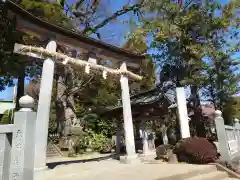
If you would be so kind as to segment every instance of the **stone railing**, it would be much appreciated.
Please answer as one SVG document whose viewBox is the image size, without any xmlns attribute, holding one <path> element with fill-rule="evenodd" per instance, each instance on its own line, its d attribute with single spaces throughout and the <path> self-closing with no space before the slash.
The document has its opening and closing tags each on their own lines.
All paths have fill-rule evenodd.
<svg viewBox="0 0 240 180">
<path fill-rule="evenodd" d="M 14 124 L 0 125 L 0 180 L 33 180 L 34 172 L 34 137 L 36 117 L 36 113 L 31 111 L 34 105 L 34 100 L 29 96 L 23 96 L 19 101 L 21 109 L 14 114 Z"/>
<path fill-rule="evenodd" d="M 233 126 L 229 126 L 224 124 L 224 120 L 222 116 L 222 112 L 217 110 L 215 113 L 215 121 L 216 129 L 218 140 L 217 144 L 218 148 L 219 151 L 221 155 L 220 159 L 223 161 L 230 161 L 239 156 L 240 158 L 240 125 L 237 119 L 235 122 L 235 125 Z"/>
</svg>

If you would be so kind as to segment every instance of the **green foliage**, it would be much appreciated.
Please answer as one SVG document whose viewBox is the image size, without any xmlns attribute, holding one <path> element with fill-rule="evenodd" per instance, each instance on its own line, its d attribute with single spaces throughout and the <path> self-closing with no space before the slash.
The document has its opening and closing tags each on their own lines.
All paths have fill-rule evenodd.
<svg viewBox="0 0 240 180">
<path fill-rule="evenodd" d="M 12 122 L 11 123 L 12 120 L 13 110 L 8 110 L 6 111 L 5 111 L 1 119 L 0 124 L 11 124 Z"/>
<path fill-rule="evenodd" d="M 95 151 L 99 152 L 103 149 L 105 144 L 107 143 L 107 140 L 106 135 L 105 137 L 102 133 L 98 134 L 91 131 L 89 133 L 88 131 L 90 138 L 89 144 L 91 149 Z"/>
<path fill-rule="evenodd" d="M 104 134 L 100 133 L 95 133 L 94 131 L 90 130 L 89 130 L 83 135 L 79 136 L 74 146 L 74 148 L 76 153 L 80 153 L 86 151 L 87 148 L 89 148 L 96 152 L 99 152 L 104 151 L 108 148 L 110 148 L 110 151 L 113 146 L 111 143 L 111 142 Z"/>
<path fill-rule="evenodd" d="M 141 65 L 140 72 L 137 73 L 141 74 L 144 77 L 142 81 L 140 82 L 133 82 L 130 86 L 132 90 L 133 94 L 135 94 L 139 92 L 140 91 L 145 91 L 151 89 L 155 84 L 155 69 L 156 69 L 155 65 L 151 56 L 147 56 L 144 60 L 143 58 Z M 137 28 L 134 33 L 130 36 L 128 37 L 127 41 L 124 45 L 123 48 L 130 51 L 140 54 L 142 54 L 147 53 L 148 47 L 146 39 L 147 39 L 147 35 L 142 28 Z"/>
<path fill-rule="evenodd" d="M 92 79 L 91 83 L 87 84 L 87 86 L 81 91 L 77 94 L 77 98 L 75 99 L 77 103 L 76 106 L 76 113 L 77 117 L 83 121 L 84 121 L 85 127 L 85 128 L 93 131 L 98 134 L 102 134 L 105 136 L 110 138 L 113 134 L 114 136 L 116 132 L 116 126 L 115 122 L 111 119 L 107 119 L 99 117 L 96 113 L 92 113 L 98 111 L 98 109 L 106 108 L 104 107 L 115 105 L 120 95 L 120 88 L 118 84 L 112 80 L 111 79 L 105 80 L 100 76 L 96 75 Z"/>
<path fill-rule="evenodd" d="M 207 0 L 203 3 L 198 1 L 191 1 L 191 3 L 184 2 L 181 7 L 174 1 L 164 0 L 160 1 L 150 0 L 145 2 L 145 6 L 141 9 L 142 13 L 136 30 L 129 38 L 142 51 L 148 52 L 156 63 L 157 67 L 168 73 L 169 78 L 173 80 L 180 86 L 189 86 L 191 89 L 191 99 L 193 103 L 194 121 L 201 119 L 200 105 L 199 90 L 205 88 L 209 90 L 209 86 L 213 88 L 216 102 L 223 110 L 225 105 L 230 104 L 231 96 L 235 94 L 238 90 L 239 74 L 237 74 L 236 64 L 231 57 L 239 48 L 239 43 L 235 40 L 239 38 L 239 26 L 238 11 L 239 7 L 235 0 L 223 5 L 216 0 L 212 1 Z M 135 47 L 128 42 L 127 47 Z M 145 44 L 149 44 L 146 48 Z"/>
<path fill-rule="evenodd" d="M 228 124 L 233 125 L 234 123 L 234 119 L 236 118 L 240 119 L 240 97 L 230 97 L 226 103 L 223 107 L 223 116 L 226 124 Z"/>
<path fill-rule="evenodd" d="M 91 113 L 84 116 L 83 118 L 86 124 L 86 128 L 91 130 L 95 132 L 95 133 L 102 134 L 107 137 L 111 138 L 114 134 L 115 135 L 117 127 L 116 128 L 116 124 L 113 120 L 105 119 L 101 118 L 96 114 Z"/>
<path fill-rule="evenodd" d="M 7 18 L 7 13 L 6 8 L 4 4 L 0 3 L 0 26 L 1 30 L 0 37 L 0 60 L 1 64 L 0 69 L 0 91 L 4 89 L 6 85 L 7 86 L 12 86 L 14 77 L 16 77 L 18 71 L 19 65 L 17 57 L 13 55 L 13 51 L 14 43 L 19 40 L 19 34 L 16 32 L 15 27 L 15 21 L 12 21 Z"/>
<path fill-rule="evenodd" d="M 175 70 L 175 78 L 183 84 L 181 85 L 197 85 L 199 88 L 203 84 L 205 77 L 202 71 L 205 67 L 205 63 L 203 60 L 208 54 L 210 49 L 216 51 L 213 47 L 212 42 L 215 38 L 216 33 L 226 30 L 236 18 L 234 12 L 235 5 L 232 3 L 222 6 L 215 1 L 206 1 L 206 3 L 198 3 L 194 1 L 186 6 L 180 7 L 173 1 L 165 0 L 157 2 L 153 0 L 149 0 L 146 4 L 143 17 L 140 24 L 135 33 L 132 34 L 132 39 L 140 39 L 153 38 L 149 47 L 148 45 L 148 50 L 155 50 L 150 54 L 158 64 L 162 67 L 166 64 L 170 64 Z M 216 11 L 222 11 L 223 9 L 222 16 L 216 16 Z M 226 12 L 225 9 L 229 9 Z"/>
<path fill-rule="evenodd" d="M 235 97 L 233 98 L 233 102 L 234 102 L 232 106 L 234 110 L 233 115 L 234 118 L 236 118 L 240 119 L 240 97 L 238 96 L 239 97 Z"/>
<path fill-rule="evenodd" d="M 22 0 L 20 5 L 25 9 L 37 16 L 44 19 L 45 20 L 53 23 L 67 28 L 71 28 L 71 23 L 70 25 L 69 19 L 65 13 L 63 7 L 57 2 L 48 2 L 29 0 Z"/>
<path fill-rule="evenodd" d="M 16 22 L 7 18 L 7 9 L 4 4 L 0 3 L 0 19 L 1 23 L 0 25 L 1 29 L 0 40 L 0 60 L 1 64 L 0 71 L 0 91 L 4 89 L 6 85 L 7 86 L 13 86 L 13 79 L 18 76 L 19 69 L 23 68 L 19 59 L 20 58 L 13 54 L 13 48 L 15 42 L 27 44 L 37 44 L 40 42 L 32 36 L 26 35 L 22 35 L 24 34 L 15 30 L 15 26 Z M 43 2 L 39 1 L 27 0 L 23 0 L 20 5 L 24 8 L 32 13 L 37 16 L 53 23 L 60 25 L 64 27 L 72 28 L 72 27 L 62 7 L 57 3 Z M 39 67 L 41 64 L 34 64 L 33 62 L 32 66 L 30 63 L 28 68 L 26 68 L 26 74 L 31 76 L 35 75 L 39 75 L 41 70 Z"/>
<path fill-rule="evenodd" d="M 103 79 L 101 75 L 97 75 L 97 73 L 93 78 L 91 82 L 92 83 L 89 83 L 83 92 L 85 95 L 84 99 L 88 99 L 88 103 L 92 106 L 105 106 L 114 105 L 117 101 L 120 96 L 119 91 L 120 93 L 120 86 L 113 80 L 112 80 L 109 76 L 107 80 Z"/>
<path fill-rule="evenodd" d="M 240 77 L 238 73 L 238 67 L 240 63 L 231 57 L 231 53 L 226 52 L 218 50 L 219 51 L 212 51 L 211 53 L 209 65 L 206 66 L 206 74 L 205 85 L 203 89 L 203 94 L 207 100 L 213 103 L 217 109 L 222 110 L 224 118 L 227 124 L 231 124 L 235 113 L 234 106 L 236 100 L 232 97 L 239 92 L 239 84 Z M 215 40 L 216 44 L 217 43 L 222 40 L 222 38 L 216 39 Z M 227 45 L 227 43 L 224 44 Z"/>
<path fill-rule="evenodd" d="M 87 148 L 89 145 L 89 137 L 85 134 L 77 137 L 77 141 L 75 143 L 74 147 L 73 147 L 75 151 L 75 153 L 84 152 Z"/>
</svg>

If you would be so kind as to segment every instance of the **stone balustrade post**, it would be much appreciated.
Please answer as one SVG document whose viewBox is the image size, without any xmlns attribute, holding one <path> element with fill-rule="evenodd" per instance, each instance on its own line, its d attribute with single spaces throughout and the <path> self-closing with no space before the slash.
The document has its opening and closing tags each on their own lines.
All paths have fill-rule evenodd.
<svg viewBox="0 0 240 180">
<path fill-rule="evenodd" d="M 148 135 L 146 125 L 146 120 L 144 119 L 141 120 L 141 124 L 142 138 L 143 152 L 143 154 L 147 154 L 149 151 L 148 139 Z"/>
<path fill-rule="evenodd" d="M 161 130 L 163 142 L 164 145 L 169 143 L 167 133 L 167 128 L 164 123 L 163 125 L 162 123 Z"/>
<path fill-rule="evenodd" d="M 235 125 L 234 123 L 235 134 L 237 137 L 237 141 L 239 152 L 240 150 L 240 122 L 239 124 L 240 120 L 237 118 L 235 118 L 234 121 Z"/>
<path fill-rule="evenodd" d="M 14 122 L 12 138 L 12 146 L 10 166 L 10 171 L 9 180 L 33 180 L 34 176 L 34 155 L 35 139 L 36 117 L 36 112 L 33 112 L 32 109 L 34 106 L 34 99 L 27 95 L 20 98 L 19 102 L 20 106 L 21 109 L 17 112 L 15 114 L 14 118 Z"/>
<path fill-rule="evenodd" d="M 239 129 L 240 129 L 240 120 L 237 118 L 234 119 L 235 127 Z"/>
<path fill-rule="evenodd" d="M 221 154 L 220 159 L 223 161 L 230 161 L 231 158 L 230 157 L 228 145 L 228 141 L 226 132 L 225 127 L 224 120 L 222 116 L 222 112 L 218 110 L 216 111 L 215 112 L 215 121 L 216 129 L 218 140 L 218 145 L 220 153 Z"/>
</svg>

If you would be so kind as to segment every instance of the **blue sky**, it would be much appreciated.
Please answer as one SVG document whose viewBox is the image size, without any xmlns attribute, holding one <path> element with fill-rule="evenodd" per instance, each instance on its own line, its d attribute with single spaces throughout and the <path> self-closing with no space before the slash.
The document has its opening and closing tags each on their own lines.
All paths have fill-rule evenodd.
<svg viewBox="0 0 240 180">
<path fill-rule="evenodd" d="M 3 100 L 12 100 L 13 88 L 11 87 L 9 87 L 4 90 L 5 91 L 0 92 L 0 99 Z"/>
<path fill-rule="evenodd" d="M 131 29 L 129 29 L 127 24 L 123 24 L 122 21 L 130 19 L 128 15 L 124 15 L 119 18 L 118 17 L 118 21 L 114 21 L 109 24 L 105 27 L 103 28 L 104 32 L 103 34 L 102 32 L 102 38 L 105 42 L 116 45 L 117 46 L 121 46 L 125 41 L 125 36 L 129 31 Z M 127 3 L 130 0 L 107 0 L 106 3 L 107 1 L 106 7 L 107 13 L 115 12 L 117 10 L 121 9 L 123 5 Z M 13 87 L 7 87 L 4 91 L 0 92 L 0 99 L 9 100 L 13 99 L 12 98 L 13 91 Z M 219 0 L 220 2 L 224 4 L 231 0 Z M 240 54 L 236 54 L 236 58 L 238 56 L 239 58 Z M 76 0 L 70 0 L 70 2 L 74 2 Z M 26 80 L 26 83 L 30 82 Z M 100 32 L 101 34 L 101 29 Z"/>
</svg>

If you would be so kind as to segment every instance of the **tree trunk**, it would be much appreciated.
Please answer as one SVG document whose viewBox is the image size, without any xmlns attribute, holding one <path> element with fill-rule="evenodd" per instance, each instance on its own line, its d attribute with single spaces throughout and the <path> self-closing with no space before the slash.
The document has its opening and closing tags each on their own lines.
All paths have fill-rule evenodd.
<svg viewBox="0 0 240 180">
<path fill-rule="evenodd" d="M 200 99 L 198 93 L 198 87 L 196 85 L 192 85 L 194 86 L 191 86 L 191 94 L 192 98 L 191 98 L 193 102 L 193 106 L 194 110 L 193 108 L 194 113 L 192 121 L 196 128 L 198 138 L 199 137 L 206 137 L 206 132 L 203 120 L 201 104 L 200 103 Z"/>
<path fill-rule="evenodd" d="M 66 92 L 66 88 L 64 80 L 65 70 L 63 67 L 57 67 L 57 72 L 56 87 L 57 94 L 56 95 L 56 112 L 57 126 L 57 130 L 60 135 L 60 137 L 65 136 L 64 128 L 65 126 L 65 117 L 66 101 L 66 96 L 63 94 Z"/>
<path fill-rule="evenodd" d="M 56 99 L 56 108 L 57 126 L 57 130 L 59 134 L 61 139 L 59 140 L 63 143 L 60 143 L 61 148 L 66 149 L 71 149 L 71 148 L 67 142 L 71 142 L 69 138 L 67 137 L 71 135 L 71 127 L 79 125 L 79 129 L 81 132 L 81 127 L 79 121 L 78 123 L 77 117 L 75 113 L 75 105 L 74 98 L 73 94 L 68 95 L 68 88 L 67 84 L 70 80 L 72 77 L 72 72 L 68 70 L 68 69 L 64 67 L 58 66 L 57 69 L 57 73 L 56 84 L 57 82 L 56 88 L 57 92 Z"/>
<path fill-rule="evenodd" d="M 71 127 L 74 127 L 79 128 L 78 133 L 82 131 L 82 127 L 79 120 L 77 118 L 75 111 L 76 110 L 74 98 L 74 93 L 71 92 L 71 89 L 73 89 L 74 83 L 73 81 L 75 73 L 73 69 L 67 66 L 63 66 L 59 65 L 56 70 L 57 73 L 56 78 L 56 92 L 57 90 L 56 99 L 56 107 L 57 127 L 57 131 L 63 141 L 67 139 L 69 140 L 68 136 L 72 135 L 71 134 Z M 83 59 L 87 59 L 88 58 L 88 54 L 86 54 L 82 53 Z M 72 52 L 72 56 L 76 56 L 77 55 Z"/>
<path fill-rule="evenodd" d="M 17 88 L 16 103 L 16 110 L 18 111 L 20 108 L 19 104 L 19 100 L 23 95 L 24 97 L 24 88 L 25 72 L 25 65 L 21 65 L 23 66 L 19 69 L 18 78 Z"/>
</svg>

